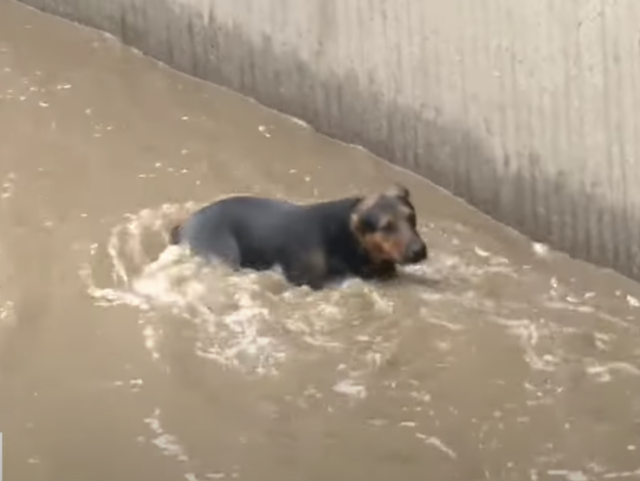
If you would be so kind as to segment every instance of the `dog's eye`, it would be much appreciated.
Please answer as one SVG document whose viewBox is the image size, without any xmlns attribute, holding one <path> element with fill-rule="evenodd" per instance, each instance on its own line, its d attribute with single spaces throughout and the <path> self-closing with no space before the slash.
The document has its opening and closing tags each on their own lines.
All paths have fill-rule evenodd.
<svg viewBox="0 0 640 481">
<path fill-rule="evenodd" d="M 396 229 L 396 224 L 393 222 L 389 221 L 389 222 L 384 223 L 380 228 L 381 231 L 387 233 L 393 233 Z"/>
<path fill-rule="evenodd" d="M 417 223 L 417 220 L 415 214 L 409 214 L 408 218 L 407 219 L 408 223 L 412 226 L 415 227 Z"/>
</svg>

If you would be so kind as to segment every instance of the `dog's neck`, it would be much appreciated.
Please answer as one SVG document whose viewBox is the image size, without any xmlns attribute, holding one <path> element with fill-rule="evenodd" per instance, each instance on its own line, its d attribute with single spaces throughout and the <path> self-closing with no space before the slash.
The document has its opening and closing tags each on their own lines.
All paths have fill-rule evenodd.
<svg viewBox="0 0 640 481">
<path fill-rule="evenodd" d="M 363 197 L 353 197 L 349 198 L 324 202 L 309 207 L 322 214 L 319 216 L 320 222 L 326 223 L 324 231 L 329 237 L 330 245 L 339 246 L 340 252 L 354 259 L 358 258 L 373 262 L 369 254 L 363 247 L 352 225 L 352 215 L 357 207 L 364 199 Z"/>
</svg>

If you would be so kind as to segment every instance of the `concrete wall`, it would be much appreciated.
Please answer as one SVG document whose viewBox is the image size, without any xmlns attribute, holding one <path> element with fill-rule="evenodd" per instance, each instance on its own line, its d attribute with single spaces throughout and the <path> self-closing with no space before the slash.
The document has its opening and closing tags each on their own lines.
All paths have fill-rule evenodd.
<svg viewBox="0 0 640 481">
<path fill-rule="evenodd" d="M 613 267 L 640 280 L 640 198 L 640 94 L 640 0 L 90 0 L 22 0 L 30 5 L 106 31 L 173 67 L 243 92 L 274 108 L 304 119 L 323 133 L 364 146 L 383 157 L 418 172 L 490 214 L 528 234 L 585 259 Z"/>
</svg>

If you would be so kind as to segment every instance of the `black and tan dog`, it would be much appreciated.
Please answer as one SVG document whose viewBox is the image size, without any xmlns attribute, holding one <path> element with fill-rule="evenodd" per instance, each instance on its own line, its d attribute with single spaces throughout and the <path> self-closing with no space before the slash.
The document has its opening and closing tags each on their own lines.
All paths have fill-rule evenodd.
<svg viewBox="0 0 640 481">
<path fill-rule="evenodd" d="M 321 289 L 327 282 L 352 275 L 365 279 L 387 278 L 395 274 L 397 265 L 420 263 L 427 258 L 427 247 L 417 231 L 415 210 L 407 188 L 397 185 L 380 194 L 342 199 L 306 205 L 301 205 L 279 200 L 248 196 L 229 197 L 211 204 L 194 213 L 185 223 L 171 230 L 171 243 L 186 243 L 195 255 L 212 260 L 220 260 L 234 268 L 250 268 L 256 270 L 266 270 L 279 265 L 287 280 L 294 285 L 306 285 L 314 289 Z"/>
</svg>

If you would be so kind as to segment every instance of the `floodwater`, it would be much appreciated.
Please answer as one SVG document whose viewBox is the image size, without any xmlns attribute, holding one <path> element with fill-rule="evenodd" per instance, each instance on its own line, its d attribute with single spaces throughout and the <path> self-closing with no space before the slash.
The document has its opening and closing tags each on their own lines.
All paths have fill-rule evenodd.
<svg viewBox="0 0 640 481">
<path fill-rule="evenodd" d="M 99 34 L 0 0 L 0 430 L 4 435 L 5 479 L 28 481 L 227 480 L 267 481 L 332 480 L 566 480 L 571 481 L 640 479 L 640 286 L 612 273 L 580 263 L 532 243 L 484 217 L 423 180 L 393 168 L 360 149 L 331 142 L 295 120 L 274 113 L 238 95 L 179 75 Z M 277 273 L 230 273 L 222 267 L 201 265 L 176 247 L 166 248 L 166 228 L 198 206 L 227 194 L 252 192 L 307 202 L 380 189 L 397 180 L 411 188 L 433 257 L 388 285 L 351 280 L 321 293 L 287 286 Z"/>
</svg>

